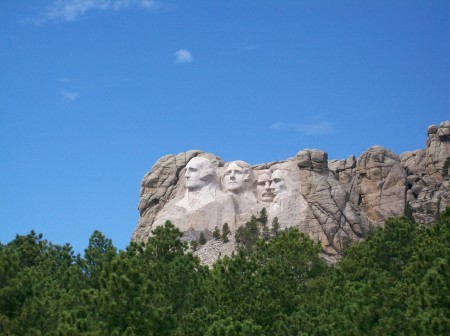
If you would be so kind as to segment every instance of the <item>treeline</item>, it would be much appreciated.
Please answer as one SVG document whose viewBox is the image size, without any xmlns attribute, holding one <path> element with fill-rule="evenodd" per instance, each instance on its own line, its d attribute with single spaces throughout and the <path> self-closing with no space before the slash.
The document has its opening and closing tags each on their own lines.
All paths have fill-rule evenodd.
<svg viewBox="0 0 450 336">
<path fill-rule="evenodd" d="M 319 257 L 320 247 L 296 229 L 268 233 L 256 227 L 266 219 L 256 218 L 239 232 L 241 247 L 233 256 L 219 259 L 211 269 L 200 264 L 198 259 L 189 253 L 178 229 L 168 222 L 162 227 L 156 228 L 146 245 L 132 243 L 123 251 L 117 251 L 110 240 L 97 231 L 93 233 L 83 257 L 74 254 L 70 246 L 54 245 L 33 232 L 25 236 L 18 236 L 8 244 L 0 246 L 0 334 L 9 335 L 260 335 L 450 335 L 450 207 L 438 221 L 431 227 L 425 227 L 404 217 L 387 221 L 384 228 L 371 233 L 364 242 L 349 247 L 341 261 L 336 266 L 329 266 Z M 254 232 L 261 237 L 254 239 Z"/>
</svg>

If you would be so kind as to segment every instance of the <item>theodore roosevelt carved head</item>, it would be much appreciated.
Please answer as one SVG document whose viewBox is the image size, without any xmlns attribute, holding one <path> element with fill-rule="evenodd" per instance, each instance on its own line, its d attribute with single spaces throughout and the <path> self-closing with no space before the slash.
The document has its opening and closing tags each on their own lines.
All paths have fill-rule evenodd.
<svg viewBox="0 0 450 336">
<path fill-rule="evenodd" d="M 274 197 L 273 192 L 271 188 L 271 176 L 269 171 L 266 170 L 262 171 L 258 174 L 257 183 L 257 194 L 258 200 L 265 203 L 272 202 Z"/>
</svg>

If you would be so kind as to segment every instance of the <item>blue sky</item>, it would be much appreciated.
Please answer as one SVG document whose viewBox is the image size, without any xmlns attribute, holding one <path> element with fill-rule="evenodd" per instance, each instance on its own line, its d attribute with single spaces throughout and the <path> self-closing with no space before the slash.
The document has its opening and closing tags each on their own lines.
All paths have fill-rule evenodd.
<svg viewBox="0 0 450 336">
<path fill-rule="evenodd" d="M 450 118 L 450 1 L 317 1 L 167 1 L 133 0 L 2 0 L 0 6 L 0 242 L 7 243 L 18 233 L 25 234 L 34 229 L 56 244 L 71 243 L 76 252 L 82 252 L 94 230 L 100 230 L 122 249 L 127 245 L 137 222 L 140 179 L 162 155 L 197 149 L 212 152 L 227 161 L 241 159 L 252 164 L 287 159 L 306 147 L 326 150 L 332 160 L 360 154 L 372 145 L 381 145 L 397 153 L 425 147 L 427 126 Z"/>
</svg>

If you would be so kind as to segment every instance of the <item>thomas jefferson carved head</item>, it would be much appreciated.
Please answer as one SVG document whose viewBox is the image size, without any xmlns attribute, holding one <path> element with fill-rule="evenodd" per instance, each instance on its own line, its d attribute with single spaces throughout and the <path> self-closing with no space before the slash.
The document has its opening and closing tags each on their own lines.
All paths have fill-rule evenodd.
<svg viewBox="0 0 450 336">
<path fill-rule="evenodd" d="M 189 191 L 195 191 L 201 189 L 206 186 L 216 182 L 217 176 L 215 169 L 212 163 L 208 159 L 201 157 L 195 157 L 190 160 L 186 166 L 186 170 L 185 175 L 186 186 Z"/>
<path fill-rule="evenodd" d="M 253 184 L 254 180 L 253 174 L 251 166 L 247 163 L 243 161 L 233 161 L 225 165 L 225 169 L 223 177 L 223 188 L 233 193 L 237 193 L 245 191 L 251 188 Z"/>
</svg>

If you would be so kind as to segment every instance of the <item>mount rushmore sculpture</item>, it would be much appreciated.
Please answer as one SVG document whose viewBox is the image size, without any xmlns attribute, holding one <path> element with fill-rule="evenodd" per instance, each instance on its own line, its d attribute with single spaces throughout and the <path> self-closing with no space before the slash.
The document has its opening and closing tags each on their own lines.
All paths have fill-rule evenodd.
<svg viewBox="0 0 450 336">
<path fill-rule="evenodd" d="M 283 161 L 261 164 L 252 166 L 243 161 L 225 162 L 215 155 L 196 150 L 162 157 L 142 180 L 139 205 L 140 217 L 138 225 L 131 238 L 136 241 L 145 241 L 155 227 L 169 220 L 184 233 L 184 240 L 196 240 L 202 232 L 210 239 L 215 228 L 227 223 L 233 233 L 253 216 L 258 216 L 264 207 L 267 212 L 269 226 L 276 217 L 282 228 L 295 227 L 322 244 L 325 253 L 336 255 L 351 241 L 361 240 L 372 227 L 382 226 L 387 217 L 401 216 L 410 208 L 415 218 L 423 222 L 432 221 L 450 202 L 450 192 L 446 162 L 450 162 L 450 122 L 444 122 L 439 127 L 431 125 L 428 129 L 427 149 L 403 153 L 400 157 L 387 149 L 377 146 L 371 147 L 357 159 L 352 156 L 345 160 L 328 160 L 328 155 L 324 151 L 307 149 L 299 151 L 296 156 Z"/>
</svg>

